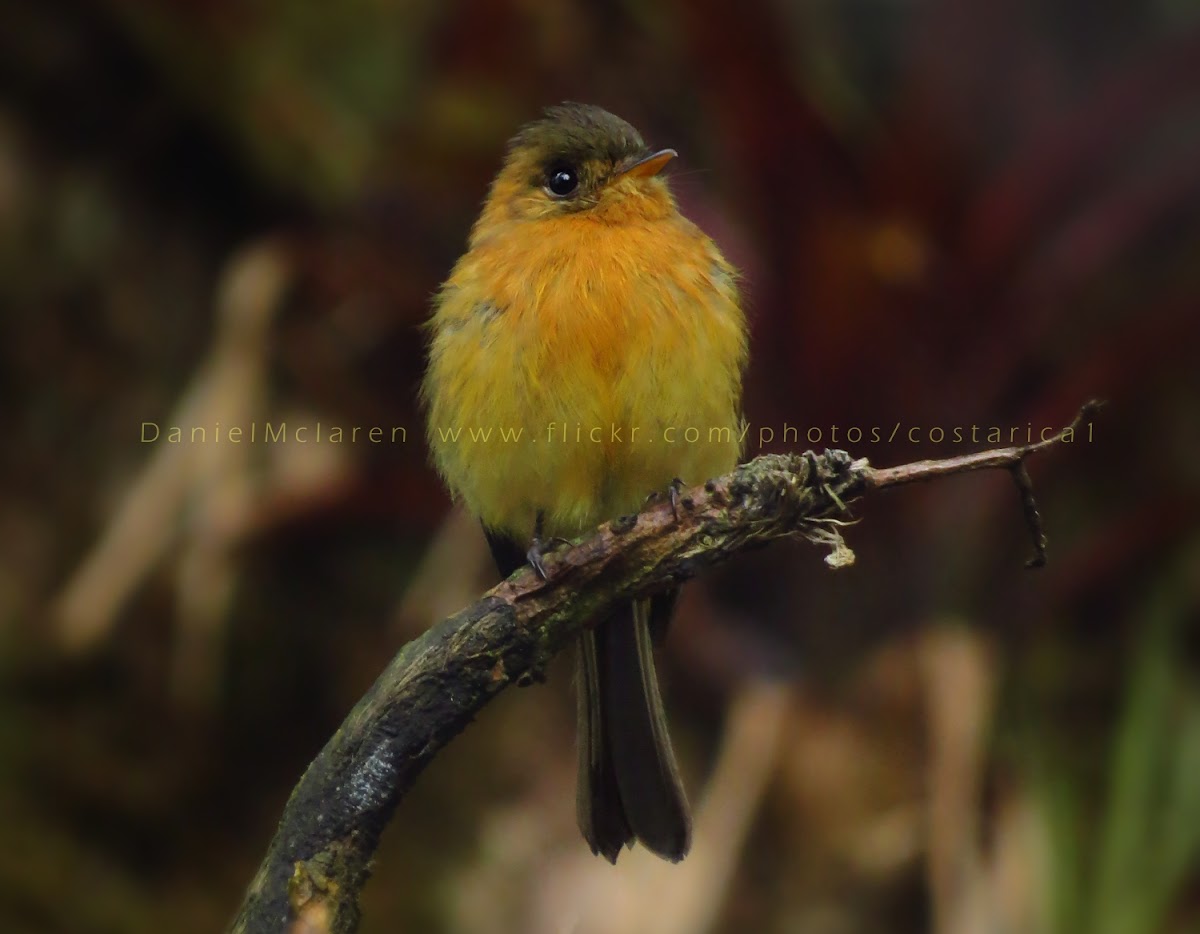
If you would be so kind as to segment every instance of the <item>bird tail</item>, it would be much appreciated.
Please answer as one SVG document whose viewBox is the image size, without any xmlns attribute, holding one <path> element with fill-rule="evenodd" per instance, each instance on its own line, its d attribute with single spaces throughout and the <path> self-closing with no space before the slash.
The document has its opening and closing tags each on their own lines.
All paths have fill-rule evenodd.
<svg viewBox="0 0 1200 934">
<path fill-rule="evenodd" d="M 592 851 L 614 863 L 623 846 L 637 840 L 662 858 L 677 862 L 687 854 L 691 840 L 691 818 L 669 737 L 654 665 L 652 630 L 663 631 L 675 599 L 671 597 L 637 601 L 619 610 L 580 637 L 577 655 L 579 771 L 577 794 L 577 816 L 580 828 Z"/>
</svg>

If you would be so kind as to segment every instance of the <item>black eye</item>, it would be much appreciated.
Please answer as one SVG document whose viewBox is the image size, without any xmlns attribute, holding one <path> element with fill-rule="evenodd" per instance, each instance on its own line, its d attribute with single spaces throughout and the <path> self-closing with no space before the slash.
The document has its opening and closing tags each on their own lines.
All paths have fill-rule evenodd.
<svg viewBox="0 0 1200 934">
<path fill-rule="evenodd" d="M 547 174 L 546 188 L 553 195 L 557 197 L 567 197 L 578 188 L 578 178 L 575 169 L 568 165 L 556 165 L 549 170 Z"/>
</svg>

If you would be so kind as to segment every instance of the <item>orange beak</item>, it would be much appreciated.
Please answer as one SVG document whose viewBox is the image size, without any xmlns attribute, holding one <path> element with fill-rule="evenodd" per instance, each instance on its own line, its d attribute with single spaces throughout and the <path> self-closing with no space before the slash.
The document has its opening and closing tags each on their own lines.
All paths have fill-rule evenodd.
<svg viewBox="0 0 1200 934">
<path fill-rule="evenodd" d="M 618 174 L 617 178 L 642 178 L 655 176 L 660 173 L 667 163 L 677 156 L 677 152 L 672 149 L 663 149 L 635 161 L 622 169 Z"/>
</svg>

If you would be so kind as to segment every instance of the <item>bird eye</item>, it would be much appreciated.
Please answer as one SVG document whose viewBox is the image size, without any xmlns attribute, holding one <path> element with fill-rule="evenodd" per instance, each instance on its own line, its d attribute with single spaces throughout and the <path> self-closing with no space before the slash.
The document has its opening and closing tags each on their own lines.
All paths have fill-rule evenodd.
<svg viewBox="0 0 1200 934">
<path fill-rule="evenodd" d="M 577 189 L 579 183 L 577 173 L 573 167 L 561 164 L 552 167 L 547 173 L 546 188 L 551 195 L 560 198 L 567 197 Z"/>
</svg>

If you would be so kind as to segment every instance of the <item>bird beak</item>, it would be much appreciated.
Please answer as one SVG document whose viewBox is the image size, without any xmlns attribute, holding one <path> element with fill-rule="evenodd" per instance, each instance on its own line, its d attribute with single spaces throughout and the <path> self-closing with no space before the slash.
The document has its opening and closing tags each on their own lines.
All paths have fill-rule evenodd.
<svg viewBox="0 0 1200 934">
<path fill-rule="evenodd" d="M 624 167 L 618 174 L 617 178 L 643 178 L 655 176 L 673 159 L 678 155 L 674 149 L 664 149 L 639 159 Z"/>
</svg>

